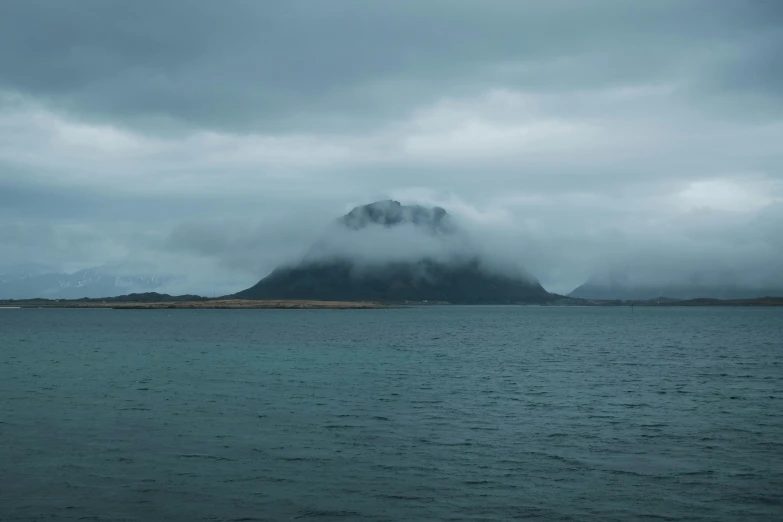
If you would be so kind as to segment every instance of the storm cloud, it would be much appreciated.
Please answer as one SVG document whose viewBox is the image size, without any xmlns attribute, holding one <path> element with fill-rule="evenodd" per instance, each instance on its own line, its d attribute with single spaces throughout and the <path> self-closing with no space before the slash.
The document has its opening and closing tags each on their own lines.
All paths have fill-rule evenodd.
<svg viewBox="0 0 783 522">
<path fill-rule="evenodd" d="M 0 272 L 31 262 L 68 270 L 106 265 L 182 276 L 173 292 L 239 291 L 280 264 L 301 257 L 334 219 L 360 204 L 387 198 L 446 208 L 496 258 L 515 258 L 549 290 L 565 293 L 608 267 L 631 268 L 648 280 L 686 279 L 695 273 L 783 284 L 783 152 L 783 8 L 778 1 L 537 1 L 253 2 L 161 1 L 153 2 L 8 0 L 0 6 Z"/>
</svg>

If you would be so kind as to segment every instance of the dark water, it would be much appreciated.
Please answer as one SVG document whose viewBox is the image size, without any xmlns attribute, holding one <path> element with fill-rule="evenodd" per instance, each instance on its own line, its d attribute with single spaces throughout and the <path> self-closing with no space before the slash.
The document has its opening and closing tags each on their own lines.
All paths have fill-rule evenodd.
<svg viewBox="0 0 783 522">
<path fill-rule="evenodd" d="M 209 311 L 0 310 L 0 520 L 510 520 L 783 520 L 783 309 L 636 309 L 484 307 L 434 307 L 375 311 Z"/>
</svg>

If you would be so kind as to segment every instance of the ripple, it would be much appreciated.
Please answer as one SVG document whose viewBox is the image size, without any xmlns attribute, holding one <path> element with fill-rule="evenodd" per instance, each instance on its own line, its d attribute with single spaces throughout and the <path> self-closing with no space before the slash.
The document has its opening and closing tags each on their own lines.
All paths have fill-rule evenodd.
<svg viewBox="0 0 783 522">
<path fill-rule="evenodd" d="M 295 519 L 316 518 L 331 517 L 362 517 L 359 513 L 351 511 L 337 511 L 317 510 L 313 510 L 301 514 L 292 518 Z"/>
<path fill-rule="evenodd" d="M 774 520 L 781 507 L 783 416 L 776 407 L 783 395 L 782 315 L 770 310 L 644 310 L 631 317 L 600 308 L 432 307 L 357 314 L 279 313 L 275 310 L 225 313 L 118 315 L 46 310 L 9 321 L 0 316 L 0 420 L 0 473 L 15 478 L 3 487 L 3 509 L 22 522 L 100 514 L 107 520 L 136 516 L 146 520 L 281 520 L 294 518 L 404 520 L 642 520 Z"/>
<path fill-rule="evenodd" d="M 234 461 L 234 459 L 219 456 L 215 455 L 205 454 L 177 454 L 176 457 L 184 459 L 202 459 L 214 461 Z"/>
</svg>

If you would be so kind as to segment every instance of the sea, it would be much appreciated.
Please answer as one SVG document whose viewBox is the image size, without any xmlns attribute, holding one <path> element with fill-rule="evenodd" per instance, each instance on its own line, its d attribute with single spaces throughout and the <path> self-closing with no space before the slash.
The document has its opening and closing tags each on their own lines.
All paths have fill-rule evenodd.
<svg viewBox="0 0 783 522">
<path fill-rule="evenodd" d="M 783 521 L 783 308 L 424 306 L 381 310 L 146 310 L 0 309 L 0 521 L 216 521 L 297 520 L 438 521 L 517 520 L 566 521 Z"/>
</svg>

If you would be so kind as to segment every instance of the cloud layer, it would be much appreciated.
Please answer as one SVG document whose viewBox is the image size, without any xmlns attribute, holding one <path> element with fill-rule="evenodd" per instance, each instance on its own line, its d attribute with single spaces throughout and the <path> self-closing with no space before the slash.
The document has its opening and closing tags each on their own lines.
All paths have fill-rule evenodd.
<svg viewBox="0 0 783 522">
<path fill-rule="evenodd" d="M 331 220 L 360 204 L 384 198 L 443 206 L 497 255 L 517 258 L 549 289 L 564 293 L 610 265 L 631 266 L 648 278 L 684 277 L 696 271 L 714 271 L 740 278 L 781 278 L 783 211 L 783 72 L 775 64 L 783 49 L 783 9 L 775 2 L 625 1 L 355 2 L 158 2 L 154 10 L 140 2 L 72 2 L 6 1 L 0 15 L 0 270 L 35 261 L 69 270 L 107 264 L 190 275 L 176 290 L 209 293 L 215 288 L 238 291 L 282 262 L 301 256 Z"/>
</svg>

